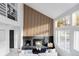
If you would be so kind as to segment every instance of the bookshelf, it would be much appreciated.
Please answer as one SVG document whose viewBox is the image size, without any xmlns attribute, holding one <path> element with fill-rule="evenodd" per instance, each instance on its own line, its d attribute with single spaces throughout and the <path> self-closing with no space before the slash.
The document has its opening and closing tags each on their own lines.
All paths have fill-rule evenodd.
<svg viewBox="0 0 79 59">
<path fill-rule="evenodd" d="M 17 19 L 17 4 L 15 3 L 0 3 L 0 15 L 4 16 L 8 18 L 16 21 Z"/>
</svg>

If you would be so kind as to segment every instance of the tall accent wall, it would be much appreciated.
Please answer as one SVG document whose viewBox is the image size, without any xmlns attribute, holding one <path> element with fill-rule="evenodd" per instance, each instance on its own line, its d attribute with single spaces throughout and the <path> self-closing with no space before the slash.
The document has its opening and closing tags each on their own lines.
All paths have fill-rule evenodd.
<svg viewBox="0 0 79 59">
<path fill-rule="evenodd" d="M 52 36 L 53 34 L 52 35 L 53 31 L 53 19 L 49 18 L 48 16 L 44 15 L 41 13 L 28 6 L 24 5 L 24 22 L 23 35 L 26 36 L 37 36 L 35 35 L 44 36 Z"/>
</svg>

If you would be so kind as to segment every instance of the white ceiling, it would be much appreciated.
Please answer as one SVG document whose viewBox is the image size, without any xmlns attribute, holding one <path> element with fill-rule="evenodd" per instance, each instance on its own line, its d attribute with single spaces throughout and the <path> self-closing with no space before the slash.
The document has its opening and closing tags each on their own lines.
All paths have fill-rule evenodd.
<svg viewBox="0 0 79 59">
<path fill-rule="evenodd" d="M 56 18 L 65 12 L 69 10 L 76 5 L 78 4 L 76 3 L 27 3 L 25 4 L 40 12 L 54 19 Z"/>
</svg>

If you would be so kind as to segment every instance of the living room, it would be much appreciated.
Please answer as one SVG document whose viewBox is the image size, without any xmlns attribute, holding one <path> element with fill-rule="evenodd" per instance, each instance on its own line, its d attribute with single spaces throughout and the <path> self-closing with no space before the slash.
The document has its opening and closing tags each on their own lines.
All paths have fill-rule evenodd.
<svg viewBox="0 0 79 59">
<path fill-rule="evenodd" d="M 0 3 L 0 56 L 79 56 L 79 45 L 78 41 L 79 42 L 78 38 L 79 32 L 78 28 L 79 24 L 79 4 L 77 3 Z"/>
</svg>

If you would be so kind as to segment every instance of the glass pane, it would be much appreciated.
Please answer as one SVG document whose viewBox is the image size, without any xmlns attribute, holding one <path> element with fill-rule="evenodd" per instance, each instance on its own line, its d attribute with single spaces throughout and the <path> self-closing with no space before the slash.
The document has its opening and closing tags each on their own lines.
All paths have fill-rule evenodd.
<svg viewBox="0 0 79 59">
<path fill-rule="evenodd" d="M 70 31 L 66 30 L 62 30 L 58 31 L 58 36 L 57 40 L 58 38 L 58 43 L 59 47 L 65 50 L 69 51 L 70 49 Z"/>
<path fill-rule="evenodd" d="M 69 51 L 70 49 L 70 31 L 65 31 L 65 49 Z"/>
<path fill-rule="evenodd" d="M 58 43 L 58 34 L 56 30 L 55 33 L 55 43 Z"/>
<path fill-rule="evenodd" d="M 58 31 L 58 45 L 62 48 L 64 49 L 65 47 L 65 32 L 61 30 L 62 31 Z"/>
<path fill-rule="evenodd" d="M 65 26 L 69 26 L 70 24 L 70 20 L 71 22 L 70 16 L 65 16 L 67 17 L 64 17 L 65 22 Z"/>
<path fill-rule="evenodd" d="M 79 31 L 74 31 L 74 49 L 79 51 Z"/>
<path fill-rule="evenodd" d="M 75 26 L 79 26 L 79 11 L 77 11 L 73 13 L 72 16 L 72 25 Z"/>
<path fill-rule="evenodd" d="M 63 48 L 65 48 L 65 31 L 61 31 L 60 36 L 61 34 L 60 39 L 61 39 L 60 42 L 60 46 Z"/>
<path fill-rule="evenodd" d="M 57 27 L 62 27 L 60 28 L 64 27 L 65 22 L 62 18 L 62 20 L 58 20 L 57 23 Z"/>
</svg>

